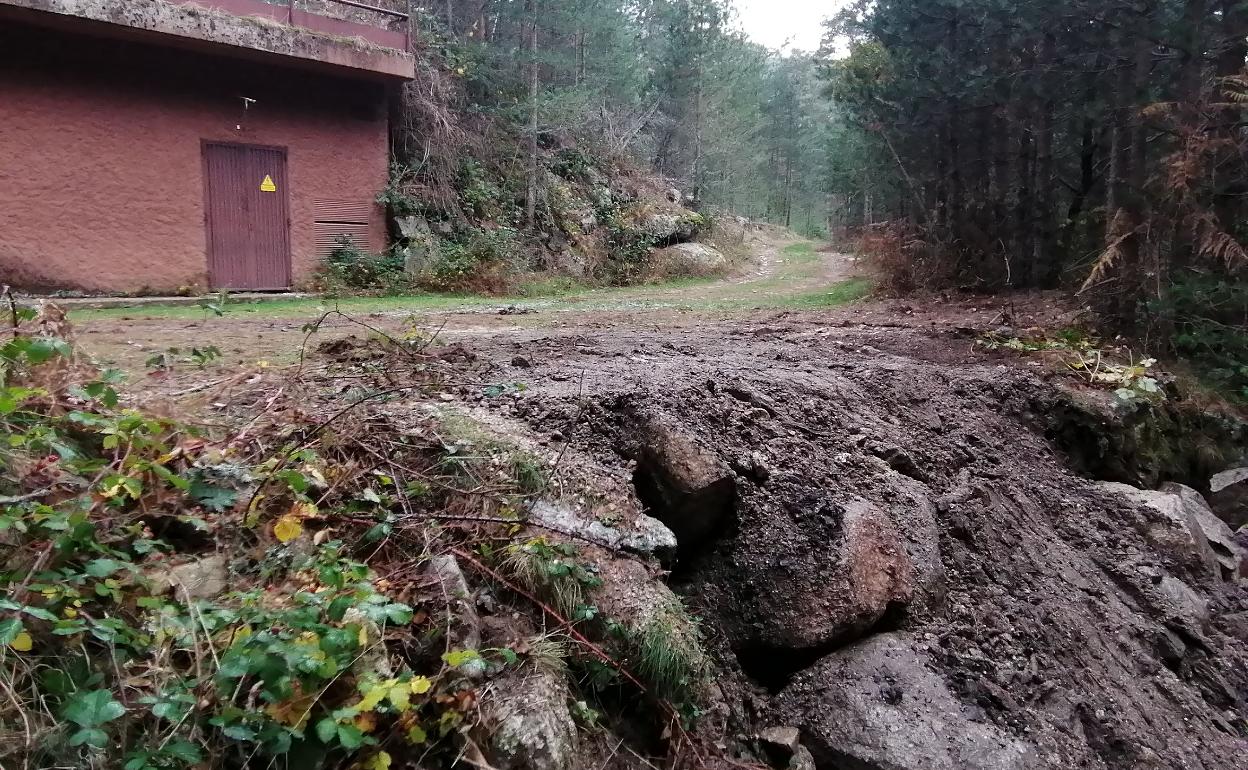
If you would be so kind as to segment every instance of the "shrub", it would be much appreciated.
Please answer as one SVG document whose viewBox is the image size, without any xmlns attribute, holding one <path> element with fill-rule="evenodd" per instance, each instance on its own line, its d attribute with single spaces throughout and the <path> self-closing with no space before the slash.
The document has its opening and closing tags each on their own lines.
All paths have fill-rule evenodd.
<svg viewBox="0 0 1248 770">
<path fill-rule="evenodd" d="M 329 280 L 330 288 L 339 288 L 347 290 L 389 294 L 400 293 L 411 288 L 411 283 L 405 269 L 405 259 L 398 250 L 390 250 L 381 254 L 372 254 L 358 247 L 348 238 L 340 237 L 335 248 L 325 262 L 324 271 Z"/>
<path fill-rule="evenodd" d="M 1147 308 L 1153 319 L 1153 326 L 1168 334 L 1174 352 L 1190 361 L 1197 371 L 1215 387 L 1237 400 L 1248 402 L 1248 320 L 1248 285 L 1234 281 L 1229 277 L 1206 273 L 1193 273 L 1171 284 L 1161 297 L 1148 303 Z"/>
<path fill-rule="evenodd" d="M 437 254 L 426 275 L 421 280 L 437 290 L 471 290 L 498 292 L 506 288 L 505 276 L 514 272 L 517 265 L 520 246 L 518 230 L 510 227 L 499 227 L 491 229 L 471 229 L 454 238 L 440 242 Z"/>
</svg>

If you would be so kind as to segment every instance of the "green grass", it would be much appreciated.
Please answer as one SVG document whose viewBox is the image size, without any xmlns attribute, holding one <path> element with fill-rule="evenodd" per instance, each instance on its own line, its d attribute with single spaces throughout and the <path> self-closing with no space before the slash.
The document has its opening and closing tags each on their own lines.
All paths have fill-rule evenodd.
<svg viewBox="0 0 1248 770">
<path fill-rule="evenodd" d="M 790 264 L 795 263 L 816 262 L 820 259 L 815 247 L 815 243 L 805 241 L 791 244 L 782 249 L 782 254 L 786 257 L 785 262 Z"/>
<path fill-rule="evenodd" d="M 599 310 L 678 307 L 689 310 L 782 307 L 798 309 L 824 309 L 847 304 L 868 296 L 872 287 L 867 279 L 855 278 L 815 291 L 785 296 L 784 290 L 795 281 L 807 281 L 818 275 L 822 259 L 813 242 L 798 242 L 783 247 L 780 257 L 783 267 L 774 275 L 762 280 L 717 285 L 719 278 L 684 278 L 633 286 L 594 288 L 567 277 L 538 277 L 520 284 L 511 296 L 489 296 L 423 292 L 401 296 L 287 299 L 264 302 L 246 301 L 226 302 L 225 318 L 312 318 L 326 309 L 337 308 L 348 314 L 433 312 L 514 304 L 525 306 Z M 199 305 L 152 305 L 98 309 L 71 310 L 71 318 L 78 323 L 109 319 L 196 320 L 212 317 Z M 682 297 L 678 291 L 711 285 L 711 290 L 694 297 Z M 653 295 L 655 291 L 671 293 L 666 297 Z"/>
<path fill-rule="evenodd" d="M 512 303 L 523 304 L 532 300 L 609 300 L 659 289 L 677 289 L 713 283 L 718 278 L 684 278 L 633 286 L 594 288 L 568 278 L 551 277 L 520 284 L 514 294 L 498 296 L 424 292 L 398 296 L 333 298 L 321 297 L 266 301 L 228 301 L 223 308 L 227 317 L 253 315 L 263 317 L 312 317 L 325 309 L 336 308 L 348 314 L 365 314 L 373 312 L 424 312 L 507 304 Z M 179 304 L 175 305 L 151 305 L 71 310 L 70 315 L 73 320 L 81 322 L 99 319 L 196 319 L 211 317 L 210 313 L 198 305 Z"/>
<path fill-rule="evenodd" d="M 866 278 L 858 277 L 845 280 L 821 290 L 780 298 L 779 302 L 781 306 L 799 309 L 827 309 L 852 303 L 870 296 L 873 290 L 872 282 Z"/>
</svg>

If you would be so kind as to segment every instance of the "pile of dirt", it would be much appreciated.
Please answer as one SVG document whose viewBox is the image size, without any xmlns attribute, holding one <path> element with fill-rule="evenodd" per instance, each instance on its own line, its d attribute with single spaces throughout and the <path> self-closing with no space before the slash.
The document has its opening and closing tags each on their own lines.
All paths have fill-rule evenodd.
<svg viewBox="0 0 1248 770">
<path fill-rule="evenodd" d="M 744 761 L 761 761 L 769 756 L 746 737 L 780 725 L 794 727 L 819 768 L 1029 768 L 1034 767 L 1239 768 L 1248 747 L 1248 596 L 1238 575 L 1205 558 L 1216 540 L 1216 556 L 1240 564 L 1241 554 L 1218 533 L 1205 533 L 1185 491 L 1173 511 L 1081 475 L 1049 438 L 1067 390 L 1035 370 L 975 356 L 955 367 L 939 361 L 966 356 L 966 340 L 919 331 L 811 326 L 726 325 L 617 335 L 545 337 L 523 343 L 525 391 L 503 405 L 486 405 L 545 435 L 554 430 L 575 449 L 633 476 L 637 495 L 678 537 L 669 583 L 706 622 L 727 721 L 721 739 Z M 477 349 L 501 373 L 518 352 L 516 343 Z"/>
</svg>

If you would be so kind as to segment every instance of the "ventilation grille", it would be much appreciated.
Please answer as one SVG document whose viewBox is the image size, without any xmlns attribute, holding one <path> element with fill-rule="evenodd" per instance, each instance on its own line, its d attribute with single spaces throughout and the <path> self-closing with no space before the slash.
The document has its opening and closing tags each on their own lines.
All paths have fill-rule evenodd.
<svg viewBox="0 0 1248 770">
<path fill-rule="evenodd" d="M 323 259 L 329 256 L 344 238 L 351 241 L 357 248 L 368 249 L 370 241 L 370 219 L 373 207 L 370 202 L 335 200 L 318 200 L 314 202 L 315 218 L 314 226 L 315 246 L 318 258 Z"/>
</svg>

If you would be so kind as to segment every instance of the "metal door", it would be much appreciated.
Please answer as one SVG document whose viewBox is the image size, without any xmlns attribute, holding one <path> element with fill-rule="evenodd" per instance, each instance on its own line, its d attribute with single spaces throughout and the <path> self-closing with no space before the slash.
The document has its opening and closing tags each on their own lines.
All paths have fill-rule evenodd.
<svg viewBox="0 0 1248 770">
<path fill-rule="evenodd" d="M 243 290 L 273 290 L 290 288 L 291 281 L 286 155 L 283 149 L 247 145 L 206 143 L 203 148 L 205 173 L 209 279 L 212 288 Z"/>
</svg>

